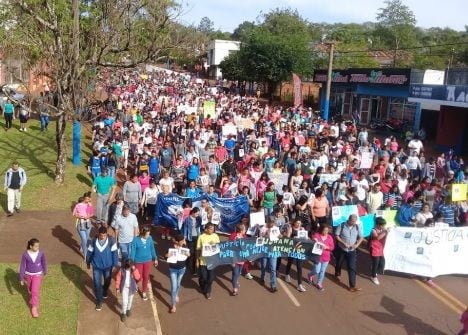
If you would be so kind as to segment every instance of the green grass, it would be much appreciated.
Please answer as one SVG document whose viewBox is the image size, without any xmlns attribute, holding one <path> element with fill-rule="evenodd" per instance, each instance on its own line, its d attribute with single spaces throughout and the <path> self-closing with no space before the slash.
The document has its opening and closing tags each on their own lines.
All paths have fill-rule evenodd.
<svg viewBox="0 0 468 335">
<path fill-rule="evenodd" d="M 0 170 L 2 181 L 2 187 L 5 172 L 16 159 L 25 170 L 28 177 L 28 181 L 23 191 L 21 209 L 26 210 L 59 210 L 70 209 L 72 202 L 88 190 L 91 184 L 91 180 L 86 172 L 86 163 L 91 153 L 89 147 L 90 139 L 87 131 L 82 127 L 81 159 L 82 165 L 77 167 L 71 163 L 72 123 L 68 123 L 66 128 L 67 150 L 67 162 L 65 178 L 65 183 L 58 187 L 54 181 L 54 175 L 56 154 L 55 133 L 55 121 L 50 122 L 48 132 L 41 132 L 38 120 L 28 120 L 28 133 L 18 131 L 19 121 L 14 119 L 14 127 L 7 132 L 4 129 L 4 122 L 3 117 L 0 123 Z M 0 192 L 0 199 L 1 211 L 5 212 L 7 200 L 5 192 Z"/>
<path fill-rule="evenodd" d="M 50 265 L 48 275 L 44 278 L 40 292 L 40 302 L 39 306 L 40 318 L 32 319 L 28 304 L 29 296 L 26 286 L 20 286 L 18 275 L 18 264 L 6 264 L 0 263 L 0 273 L 4 281 L 0 285 L 0 313 L 1 319 L 0 334 L 18 335 L 29 334 L 39 335 L 62 334 L 76 334 L 79 303 L 80 295 L 82 270 L 78 266 L 69 264 L 55 265 Z"/>
</svg>

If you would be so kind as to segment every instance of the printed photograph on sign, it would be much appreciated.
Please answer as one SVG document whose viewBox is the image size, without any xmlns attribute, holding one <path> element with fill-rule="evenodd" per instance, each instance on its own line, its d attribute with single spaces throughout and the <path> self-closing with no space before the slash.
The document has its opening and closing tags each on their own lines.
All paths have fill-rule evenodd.
<svg viewBox="0 0 468 335">
<path fill-rule="evenodd" d="M 275 241 L 279 239 L 280 231 L 278 227 L 272 227 L 270 230 L 269 234 L 269 238 L 271 241 Z"/>
<path fill-rule="evenodd" d="M 265 223 L 265 218 L 264 211 L 260 211 L 258 212 L 250 213 L 250 224 L 252 227 L 255 226 L 263 226 L 267 223 Z"/>
<path fill-rule="evenodd" d="M 179 249 L 181 254 L 187 257 L 191 256 L 190 255 L 190 250 L 187 248 L 181 248 Z"/>
<path fill-rule="evenodd" d="M 210 244 L 211 250 L 211 255 L 215 255 L 219 253 L 220 251 L 219 244 L 212 244 L 211 246 Z"/>
<path fill-rule="evenodd" d="M 323 244 L 317 243 L 315 243 L 312 249 L 312 253 L 318 255 L 322 255 L 324 247 Z"/>
<path fill-rule="evenodd" d="M 302 239 L 308 239 L 308 231 L 304 230 L 299 230 L 297 233 L 297 238 Z"/>
<path fill-rule="evenodd" d="M 250 236 L 254 236 L 256 235 L 258 230 L 258 226 L 256 224 L 255 226 L 249 227 L 246 233 L 246 235 Z"/>
<path fill-rule="evenodd" d="M 332 216 L 336 216 L 334 217 L 340 216 L 340 208 L 338 207 L 332 207 Z"/>
<path fill-rule="evenodd" d="M 177 256 L 178 252 L 177 249 L 173 248 L 170 248 L 168 251 L 168 255 L 167 262 L 170 263 L 177 263 Z"/>
<path fill-rule="evenodd" d="M 213 255 L 212 252 L 212 250 L 211 245 L 207 244 L 209 245 L 203 245 L 202 248 L 202 256 L 204 257 L 208 257 Z"/>
<path fill-rule="evenodd" d="M 255 243 L 256 247 L 258 247 L 263 246 L 265 242 L 265 239 L 262 237 L 258 237 L 256 240 L 256 245 Z"/>
<path fill-rule="evenodd" d="M 221 216 L 219 212 L 217 211 L 213 211 L 212 218 L 212 223 L 216 225 L 219 225 L 221 220 Z"/>
</svg>

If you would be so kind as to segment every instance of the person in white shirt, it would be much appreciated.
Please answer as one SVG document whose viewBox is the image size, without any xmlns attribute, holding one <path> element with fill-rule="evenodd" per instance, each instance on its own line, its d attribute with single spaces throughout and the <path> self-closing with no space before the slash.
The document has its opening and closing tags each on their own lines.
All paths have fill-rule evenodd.
<svg viewBox="0 0 468 335">
<path fill-rule="evenodd" d="M 356 179 L 352 181 L 351 186 L 351 187 L 355 187 L 357 196 L 360 201 L 365 201 L 367 196 L 367 192 L 369 191 L 369 184 L 364 173 L 360 171 L 359 175 L 359 179 L 358 180 Z"/>
<path fill-rule="evenodd" d="M 169 177 L 169 172 L 165 170 L 163 173 L 163 179 L 162 177 L 159 181 L 159 185 L 161 189 L 161 192 L 166 195 L 172 193 L 174 186 L 174 182 L 173 178 Z"/>
<path fill-rule="evenodd" d="M 410 154 L 412 154 L 414 152 L 416 152 L 418 156 L 423 149 L 423 144 L 420 139 L 416 137 L 411 140 L 410 140 L 408 144 L 408 148 L 410 149 Z"/>
<path fill-rule="evenodd" d="M 160 191 L 154 179 L 151 179 L 149 187 L 146 188 L 143 194 L 143 196 L 141 200 L 142 207 L 144 208 L 145 218 L 146 220 L 155 218 L 154 217 L 155 211 L 155 206 L 157 201 L 157 197 L 160 192 Z"/>
<path fill-rule="evenodd" d="M 419 177 L 419 172 L 421 169 L 421 163 L 417 153 L 415 149 L 411 154 L 412 155 L 407 158 L 406 165 L 409 170 L 410 170 L 411 176 L 411 177 L 415 179 Z"/>
</svg>

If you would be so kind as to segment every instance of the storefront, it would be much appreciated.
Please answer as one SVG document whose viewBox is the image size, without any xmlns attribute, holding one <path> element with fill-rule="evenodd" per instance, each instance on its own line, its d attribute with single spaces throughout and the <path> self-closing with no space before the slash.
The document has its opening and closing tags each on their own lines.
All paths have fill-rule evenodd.
<svg viewBox="0 0 468 335">
<path fill-rule="evenodd" d="M 331 117 L 340 115 L 347 118 L 358 117 L 359 121 L 361 125 L 367 125 L 374 119 L 386 120 L 391 119 L 405 120 L 409 126 L 415 130 L 418 130 L 420 126 L 421 111 L 420 104 L 408 101 L 409 93 L 409 85 L 411 81 L 411 69 L 349 69 L 347 70 L 334 70 L 332 73 L 332 81 L 330 99 L 330 109 L 329 114 Z M 327 70 L 316 70 L 314 77 L 314 82 L 322 83 L 321 95 L 321 109 L 323 110 L 325 98 L 325 86 L 327 79 Z"/>
<path fill-rule="evenodd" d="M 436 149 L 441 152 L 453 149 L 459 154 L 468 154 L 468 86 L 464 85 L 430 85 L 414 84 L 410 86 L 410 94 L 409 101 L 416 103 L 424 104 L 431 104 L 434 109 L 435 105 L 439 112 L 437 128 L 436 145 Z"/>
</svg>

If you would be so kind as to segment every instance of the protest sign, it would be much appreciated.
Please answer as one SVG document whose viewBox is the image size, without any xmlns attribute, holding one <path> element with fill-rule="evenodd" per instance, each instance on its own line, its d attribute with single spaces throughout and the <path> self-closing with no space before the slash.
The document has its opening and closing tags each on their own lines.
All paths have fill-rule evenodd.
<svg viewBox="0 0 468 335">
<path fill-rule="evenodd" d="M 215 105 L 216 105 L 214 101 L 205 101 L 203 105 L 204 115 L 205 118 L 209 116 L 207 115 L 210 115 L 210 118 L 214 119 L 216 115 Z"/>
<path fill-rule="evenodd" d="M 226 125 L 222 127 L 222 133 L 224 137 L 226 137 L 230 135 L 237 136 L 237 127 L 234 125 Z"/>
<path fill-rule="evenodd" d="M 351 214 L 356 214 L 354 215 L 358 216 L 358 209 L 356 205 L 349 205 L 345 206 L 336 206 L 332 207 L 332 218 L 333 226 L 337 226 L 344 222 L 346 222 Z"/>
<path fill-rule="evenodd" d="M 340 179 L 340 174 L 321 174 L 320 177 L 319 184 L 322 185 L 323 183 L 327 183 L 330 187 L 336 181 Z"/>
<path fill-rule="evenodd" d="M 394 227 L 398 225 L 396 220 L 397 210 L 377 210 L 375 217 L 383 217 L 385 220 L 387 224 L 386 223 L 386 228 L 390 228 Z"/>
<path fill-rule="evenodd" d="M 242 129 L 254 129 L 254 123 L 251 119 L 243 118 L 238 118 L 240 119 L 236 119 L 235 122 L 238 127 L 242 127 Z"/>
<path fill-rule="evenodd" d="M 452 187 L 452 201 L 465 201 L 467 200 L 468 184 L 453 184 Z"/>
<path fill-rule="evenodd" d="M 390 230 L 387 236 L 384 250 L 385 262 L 385 270 L 390 270 L 428 277 L 435 277 L 440 275 L 453 274 L 468 274 L 468 243 L 468 227 L 428 228 L 419 228 L 397 227 Z"/>
<path fill-rule="evenodd" d="M 211 256 L 205 257 L 208 269 L 212 269 L 223 264 L 233 264 L 237 262 L 248 261 L 252 261 L 264 257 L 290 257 L 303 260 L 308 259 L 315 263 L 320 260 L 320 255 L 312 253 L 313 248 L 316 243 L 314 240 L 302 240 L 298 239 L 282 238 L 272 242 L 269 238 L 257 238 L 253 237 L 223 242 L 219 244 L 219 253 Z"/>
<path fill-rule="evenodd" d="M 284 185 L 288 185 L 289 174 L 287 173 L 268 173 L 268 177 L 270 181 L 274 183 L 276 192 L 282 196 L 283 192 L 282 188 Z"/>
<path fill-rule="evenodd" d="M 250 214 L 250 225 L 251 227 L 256 226 L 263 226 L 266 224 L 265 219 L 265 215 L 263 209 L 262 211 L 251 213 Z"/>
<path fill-rule="evenodd" d="M 220 214 L 219 224 L 217 229 L 222 232 L 231 233 L 234 229 L 236 224 L 239 223 L 244 215 L 249 215 L 250 211 L 249 202 L 245 196 L 238 196 L 234 198 L 215 198 L 204 194 L 191 200 L 195 204 L 200 202 L 204 199 L 207 199 L 209 204 L 214 210 L 213 215 L 214 217 L 216 212 Z M 180 229 L 182 221 L 182 217 L 181 213 L 183 214 L 182 204 L 186 198 L 173 194 L 165 195 L 159 193 L 155 210 L 154 224 L 173 228 Z"/>
<path fill-rule="evenodd" d="M 372 165 L 373 161 L 373 154 L 369 152 L 363 152 L 361 156 L 360 167 L 360 169 L 370 169 Z"/>
<path fill-rule="evenodd" d="M 359 217 L 359 219 L 361 223 L 363 235 L 364 238 L 366 238 L 370 236 L 371 232 L 375 225 L 375 216 L 374 214 L 370 214 L 368 215 Z"/>
</svg>

